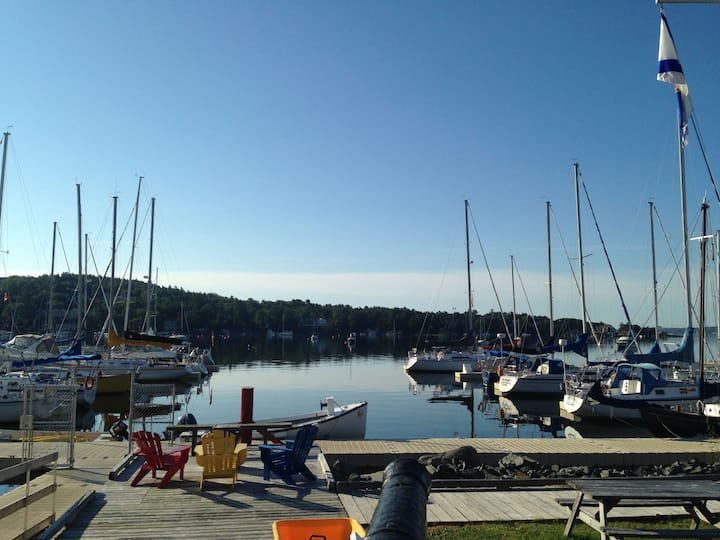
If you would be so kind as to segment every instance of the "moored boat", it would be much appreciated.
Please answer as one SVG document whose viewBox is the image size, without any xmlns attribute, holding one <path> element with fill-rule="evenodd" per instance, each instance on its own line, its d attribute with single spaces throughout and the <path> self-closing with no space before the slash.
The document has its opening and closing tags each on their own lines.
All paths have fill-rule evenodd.
<svg viewBox="0 0 720 540">
<path fill-rule="evenodd" d="M 699 385 L 695 381 L 665 378 L 660 367 L 651 363 L 641 363 L 635 364 L 622 362 L 608 370 L 603 377 L 576 394 L 566 394 L 562 403 L 565 411 L 581 418 L 621 418 L 631 420 L 641 420 L 640 408 L 647 404 L 667 406 L 679 406 L 693 404 L 701 397 Z"/>
<path fill-rule="evenodd" d="M 406 372 L 410 373 L 415 372 L 423 372 L 454 373 L 462 370 L 464 364 L 469 363 L 474 364 L 485 355 L 461 351 L 450 350 L 443 348 L 433 348 L 430 352 L 419 353 L 415 347 L 408 354 L 408 362 L 404 367 Z"/>
<path fill-rule="evenodd" d="M 344 405 L 337 404 L 333 397 L 327 397 L 325 406 L 318 411 L 292 416 L 262 420 L 257 422 L 270 423 L 277 423 L 292 422 L 292 428 L 272 431 L 273 435 L 280 439 L 293 439 L 301 428 L 307 425 L 314 425 L 318 427 L 317 439 L 349 440 L 358 439 L 364 439 L 366 430 L 367 410 L 368 403 L 365 401 Z"/>
<path fill-rule="evenodd" d="M 539 357 L 535 359 L 528 369 L 521 369 L 509 372 L 503 371 L 498 380 L 494 385 L 494 391 L 497 396 L 527 395 L 536 397 L 557 398 L 563 395 L 565 368 L 563 361 L 559 359 Z"/>
</svg>

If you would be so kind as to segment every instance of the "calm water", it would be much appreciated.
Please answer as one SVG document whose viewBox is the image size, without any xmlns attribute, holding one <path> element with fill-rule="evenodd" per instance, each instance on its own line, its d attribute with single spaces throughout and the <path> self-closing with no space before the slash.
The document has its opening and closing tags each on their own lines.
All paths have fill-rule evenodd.
<svg viewBox="0 0 720 540">
<path fill-rule="evenodd" d="M 219 348 L 214 355 L 221 369 L 201 385 L 190 388 L 179 399 L 182 409 L 176 413 L 175 420 L 184 413 L 192 413 L 200 424 L 239 421 L 242 387 L 252 387 L 254 395 L 254 419 L 263 419 L 318 410 L 326 396 L 332 396 L 341 404 L 362 401 L 369 402 L 366 439 L 404 439 L 434 437 L 562 437 L 566 436 L 565 421 L 558 417 L 559 411 L 557 401 L 486 401 L 481 388 L 462 388 L 453 384 L 453 375 L 419 375 L 415 380 L 403 371 L 407 347 L 384 341 L 367 343 L 359 342 L 357 348 L 351 352 L 340 339 L 313 344 L 306 341 L 271 341 L 249 345 L 245 343 Z M 610 433 L 608 426 L 578 425 L 567 429 L 568 436 L 648 436 L 646 431 L 630 426 L 615 426 Z M 95 419 L 95 429 L 103 430 L 99 414 Z M 567 357 L 568 362 L 579 363 L 579 358 Z"/>
</svg>

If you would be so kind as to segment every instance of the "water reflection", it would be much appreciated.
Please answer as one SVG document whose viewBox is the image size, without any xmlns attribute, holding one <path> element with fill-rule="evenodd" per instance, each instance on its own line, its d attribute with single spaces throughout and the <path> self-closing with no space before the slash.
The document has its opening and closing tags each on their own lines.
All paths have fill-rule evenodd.
<svg viewBox="0 0 720 540">
<path fill-rule="evenodd" d="M 300 363 L 332 359 L 340 360 L 358 357 L 379 355 L 406 358 L 408 350 L 412 347 L 411 342 L 392 339 L 374 338 L 358 334 L 352 345 L 348 346 L 346 335 L 320 335 L 309 333 L 305 338 L 296 338 L 292 340 L 276 339 L 259 339 L 248 337 L 219 343 L 213 352 L 216 362 L 220 357 L 223 363 L 258 363 L 277 362 Z"/>
<path fill-rule="evenodd" d="M 106 393 L 97 394 L 92 404 L 77 406 L 76 424 L 78 430 L 108 431 L 109 427 L 119 420 L 127 420 L 131 415 L 134 420 L 143 424 L 152 423 L 153 419 L 161 421 L 163 424 L 174 423 L 175 418 L 186 412 L 191 399 L 204 394 L 205 390 L 209 388 L 211 376 L 195 384 L 187 384 L 180 382 L 175 382 L 144 384 L 134 384 L 132 395 L 130 391 L 126 392 Z M 135 404 L 131 412 L 130 405 L 131 401 Z"/>
<path fill-rule="evenodd" d="M 453 374 L 407 374 L 403 369 L 411 344 L 381 339 L 373 341 L 359 335 L 352 352 L 345 344 L 346 336 L 322 336 L 314 343 L 308 339 L 238 340 L 220 343 L 212 352 L 220 370 L 199 386 L 173 388 L 180 409 L 172 412 L 177 417 L 191 412 L 201 424 L 239 421 L 242 387 L 254 387 L 254 418 L 284 417 L 294 412 L 316 410 L 323 399 L 332 395 L 341 404 L 369 401 L 366 439 L 403 439 L 445 437 L 520 437 L 524 438 L 590 436 L 643 436 L 643 430 L 634 426 L 604 424 L 596 427 L 585 422 L 575 424 L 560 416 L 558 400 L 538 400 L 498 399 L 485 392 L 481 382 L 457 383 Z M 104 432 L 107 419 L 128 414 L 129 395 L 101 396 L 91 407 L 78 414 L 79 423 L 85 428 L 94 420 L 94 429 Z M 172 395 L 154 394 L 142 399 L 146 402 L 160 405 L 172 402 Z M 171 414 L 151 418 L 158 424 L 157 431 L 163 431 L 161 419 L 168 423 Z"/>
<path fill-rule="evenodd" d="M 487 425 L 492 422 L 501 429 L 494 436 L 511 437 L 595 438 L 602 437 L 653 437 L 652 433 L 644 426 L 618 421 L 593 422 L 586 420 L 582 422 L 576 422 L 561 416 L 560 403 L 558 399 L 550 399 L 519 397 L 513 399 L 506 397 L 495 397 L 486 391 L 480 382 L 457 383 L 454 374 L 442 373 L 414 373 L 405 375 L 409 381 L 408 390 L 415 395 L 424 392 L 429 403 L 443 403 L 454 402 L 462 405 L 470 412 L 470 437 L 478 436 L 477 421 L 481 424 L 480 433 L 487 430 Z"/>
</svg>

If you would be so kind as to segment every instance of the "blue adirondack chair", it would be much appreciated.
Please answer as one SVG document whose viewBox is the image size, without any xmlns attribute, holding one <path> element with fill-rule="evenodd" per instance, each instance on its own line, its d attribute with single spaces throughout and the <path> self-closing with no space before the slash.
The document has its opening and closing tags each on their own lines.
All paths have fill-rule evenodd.
<svg viewBox="0 0 720 540">
<path fill-rule="evenodd" d="M 295 439 L 291 441 L 286 441 L 285 446 L 271 445 L 260 445 L 261 459 L 264 465 L 263 475 L 265 480 L 269 480 L 271 471 L 289 485 L 296 485 L 292 475 L 300 474 L 310 481 L 316 480 L 315 475 L 310 471 L 305 462 L 313 443 L 318 430 L 317 426 L 309 425 L 299 430 Z"/>
</svg>

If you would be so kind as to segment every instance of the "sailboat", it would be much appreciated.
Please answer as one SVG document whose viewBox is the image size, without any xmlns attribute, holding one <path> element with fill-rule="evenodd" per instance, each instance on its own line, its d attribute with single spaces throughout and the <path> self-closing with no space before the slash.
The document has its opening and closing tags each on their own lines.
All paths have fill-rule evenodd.
<svg viewBox="0 0 720 540">
<path fill-rule="evenodd" d="M 688 366 L 694 362 L 694 342 L 693 338 L 694 330 L 689 324 L 685 330 L 682 339 L 679 345 L 676 349 L 669 351 L 661 351 L 659 340 L 658 306 L 657 293 L 657 284 L 655 260 L 654 231 L 654 205 L 652 201 L 649 202 L 650 212 L 650 225 L 653 271 L 653 285 L 654 305 L 655 327 L 655 342 L 648 353 L 642 354 L 635 352 L 631 349 L 626 350 L 625 357 L 629 362 L 648 362 L 662 366 L 677 366 L 679 365 Z"/>
<path fill-rule="evenodd" d="M 475 364 L 484 355 L 471 351 L 461 350 L 454 348 L 460 345 L 474 345 L 475 339 L 473 328 L 473 312 L 470 267 L 471 263 L 469 245 L 469 227 L 468 216 L 469 202 L 465 199 L 465 221 L 468 299 L 467 324 L 466 333 L 452 347 L 444 346 L 434 347 L 429 351 L 418 351 L 417 347 L 412 348 L 408 353 L 408 361 L 404 368 L 407 373 L 420 372 L 451 373 L 462 371 L 465 364 Z"/>
<path fill-rule="evenodd" d="M 642 418 L 652 432 L 658 436 L 680 436 L 685 437 L 711 433 L 717 434 L 720 429 L 720 417 L 710 415 L 705 412 L 712 412 L 712 405 L 709 406 L 710 410 L 706 411 L 702 401 L 691 399 L 681 405 L 666 407 L 661 403 L 651 403 L 639 410 Z M 700 243 L 701 257 L 700 284 L 700 319 L 699 323 L 701 344 L 704 340 L 705 328 L 704 311 L 705 281 L 704 277 L 705 271 L 707 233 L 707 203 L 703 200 L 703 231 L 699 239 Z M 704 349 L 701 345 L 699 361 L 701 367 L 698 380 L 696 393 L 697 397 L 707 395 L 706 392 L 711 390 L 708 383 L 704 381 L 704 375 L 702 367 L 704 363 Z M 712 392 L 717 395 L 718 387 L 717 383 L 712 383 Z"/>
<path fill-rule="evenodd" d="M 523 363 L 517 360 L 514 363 L 514 369 L 508 370 L 507 365 L 502 368 L 502 373 L 494 384 L 494 393 L 498 396 L 531 396 L 535 398 L 560 398 L 563 394 L 567 368 L 565 362 L 565 352 L 572 352 L 587 357 L 587 333 L 582 332 L 571 345 L 565 340 L 561 340 L 556 344 L 551 344 L 540 349 L 541 355 L 528 357 L 523 368 Z M 552 273 L 550 241 L 550 203 L 546 202 L 549 288 L 550 317 L 551 325 L 550 329 L 551 341 L 554 340 L 552 289 Z M 546 355 L 557 351 L 562 353 L 562 358 Z M 575 370 L 574 366 L 569 369 Z M 577 174 L 577 163 L 575 168 Z"/>
<path fill-rule="evenodd" d="M 678 139 L 684 269 L 687 316 L 687 325 L 682 343 L 679 348 L 668 353 L 651 351 L 647 354 L 626 355 L 627 359 L 637 363 L 624 363 L 617 366 L 603 379 L 595 383 L 583 400 L 575 403 L 576 409 L 568 408 L 568 399 L 565 400 L 566 410 L 581 417 L 598 415 L 631 418 L 643 418 L 653 416 L 657 421 L 662 411 L 664 417 L 671 414 L 670 409 L 696 408 L 698 402 L 709 389 L 703 380 L 704 304 L 704 273 L 706 213 L 707 206 L 703 201 L 703 233 L 701 237 L 701 260 L 703 268 L 700 275 L 701 302 L 699 375 L 696 379 L 684 380 L 670 380 L 663 378 L 659 365 L 673 361 L 683 360 L 689 365 L 694 359 L 689 253 L 684 156 L 687 122 L 692 110 L 686 83 L 666 18 L 661 10 L 658 80 L 673 84 L 678 99 Z M 697 415 L 697 410 L 689 412 Z"/>
</svg>

